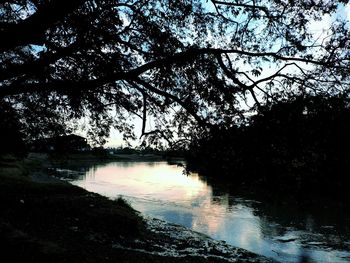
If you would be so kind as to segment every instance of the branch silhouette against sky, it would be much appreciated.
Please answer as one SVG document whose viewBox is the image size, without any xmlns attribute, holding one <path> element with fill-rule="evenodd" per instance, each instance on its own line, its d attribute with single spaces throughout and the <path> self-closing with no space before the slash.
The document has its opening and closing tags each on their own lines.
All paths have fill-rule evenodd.
<svg viewBox="0 0 350 263">
<path fill-rule="evenodd" d="M 294 1 L 279 0 L 223 1 L 154 1 L 136 0 L 132 1 L 34 0 L 15 0 L 0 2 L 0 100 L 18 112 L 27 133 L 34 138 L 62 132 L 70 132 L 84 129 L 76 124 L 86 122 L 87 134 L 98 143 L 104 143 L 111 129 L 119 130 L 126 139 L 137 139 L 134 132 L 135 118 L 141 120 L 140 128 L 142 139 L 156 145 L 165 138 L 168 145 L 176 144 L 176 140 L 185 141 L 193 133 L 219 125 L 229 126 L 242 120 L 247 115 L 257 111 L 261 105 L 282 99 L 292 94 L 334 94 L 348 92 L 349 84 L 349 20 L 346 14 L 349 9 L 347 0 L 331 1 L 322 0 Z M 322 31 L 315 31 L 315 25 L 327 20 Z M 34 121 L 39 117 L 44 120 L 39 124 Z M 40 128 L 51 122 L 52 127 Z M 62 129 L 52 128 L 61 123 Z"/>
</svg>

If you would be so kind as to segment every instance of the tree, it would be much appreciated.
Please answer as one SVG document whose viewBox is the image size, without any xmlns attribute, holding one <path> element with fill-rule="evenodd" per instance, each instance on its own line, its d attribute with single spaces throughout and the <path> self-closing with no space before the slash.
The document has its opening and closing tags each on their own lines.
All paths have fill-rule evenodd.
<svg viewBox="0 0 350 263">
<path fill-rule="evenodd" d="M 342 95 L 327 97 L 320 95 L 292 96 L 285 100 L 261 106 L 260 112 L 250 118 L 248 122 L 244 125 L 218 129 L 193 142 L 188 157 L 189 168 L 198 170 L 209 177 L 216 179 L 224 179 L 238 186 L 242 183 L 250 187 L 258 187 L 264 189 L 270 189 L 274 192 L 282 195 L 293 192 L 301 196 L 317 193 L 324 196 L 329 195 L 343 198 L 348 192 L 348 171 L 350 167 L 350 143 L 349 139 L 350 129 L 350 100 L 348 96 Z"/>
<path fill-rule="evenodd" d="M 0 129 L 1 133 L 0 142 L 1 145 L 0 150 L 0 155 L 6 153 L 17 152 L 15 153 L 21 152 L 25 152 L 24 138 L 24 134 L 21 133 L 22 127 L 18 120 L 18 116 L 16 116 L 16 112 L 11 108 L 11 106 L 4 103 L 0 104 Z"/>
<path fill-rule="evenodd" d="M 334 14 L 338 8 L 348 3 L 348 0 L 329 1 L 325 0 L 314 1 L 254 0 L 215 1 L 185 0 L 181 1 L 133 0 L 116 1 L 112 0 L 14 0 L 0 2 L 0 91 L 1 103 L 8 103 L 17 112 L 33 112 L 47 117 L 54 124 L 45 131 L 57 131 L 57 123 L 61 131 L 73 129 L 72 121 L 85 117 L 89 118 L 90 136 L 104 139 L 112 126 L 123 132 L 126 138 L 133 138 L 133 124 L 129 122 L 131 114 L 143 120 L 142 135 L 155 145 L 163 137 L 173 147 L 189 140 L 189 135 L 220 125 L 231 126 L 244 117 L 247 112 L 256 112 L 264 102 L 279 100 L 291 94 L 316 93 L 341 93 L 347 91 L 349 83 L 349 25 L 339 19 L 334 21 L 326 33 L 321 35 L 310 32 L 309 24 L 325 16 Z M 28 115 L 20 114 L 20 122 L 27 123 L 27 127 L 35 126 L 35 121 L 28 119 Z M 154 121 L 153 129 L 149 130 L 146 124 L 151 117 Z"/>
</svg>

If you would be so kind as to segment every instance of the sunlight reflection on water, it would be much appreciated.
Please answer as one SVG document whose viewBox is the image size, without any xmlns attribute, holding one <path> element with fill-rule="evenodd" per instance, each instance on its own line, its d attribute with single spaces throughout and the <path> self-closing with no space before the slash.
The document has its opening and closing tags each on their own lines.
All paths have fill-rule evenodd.
<svg viewBox="0 0 350 263">
<path fill-rule="evenodd" d="M 314 223 L 311 218 L 305 222 L 302 222 L 305 228 L 301 231 L 291 227 L 275 222 L 253 207 L 254 201 L 233 197 L 226 193 L 214 194 L 212 187 L 200 179 L 198 174 L 185 175 L 182 168 L 174 165 L 169 165 L 165 162 L 114 162 L 90 168 L 85 175 L 74 181 L 72 183 L 93 192 L 99 193 L 112 198 L 122 196 L 130 202 L 133 207 L 148 216 L 154 217 L 185 226 L 199 232 L 204 233 L 216 239 L 224 240 L 229 244 L 249 250 L 256 253 L 271 257 L 284 262 L 311 262 L 301 260 L 312 259 L 318 262 L 349 262 L 345 258 L 350 256 L 349 252 L 332 249 L 327 244 L 323 247 L 316 245 L 315 241 L 327 239 L 324 235 L 317 237 L 309 235 L 313 229 Z"/>
</svg>

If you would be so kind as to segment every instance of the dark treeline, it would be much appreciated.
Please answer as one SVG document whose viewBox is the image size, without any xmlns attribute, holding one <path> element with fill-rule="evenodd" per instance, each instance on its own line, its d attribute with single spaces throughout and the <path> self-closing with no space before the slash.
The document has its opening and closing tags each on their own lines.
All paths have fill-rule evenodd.
<svg viewBox="0 0 350 263">
<path fill-rule="evenodd" d="M 20 123 L 18 114 L 8 104 L 4 103 L 0 103 L 0 129 L 1 133 L 0 140 L 0 154 L 7 153 L 12 153 L 21 154 L 26 151 L 24 136 L 21 130 L 23 125 Z"/>
<path fill-rule="evenodd" d="M 196 140 L 192 144 L 188 159 L 191 168 L 199 170 L 209 176 L 219 177 L 234 183 L 241 183 L 251 186 L 258 186 L 262 188 L 272 189 L 276 192 L 282 192 L 288 190 L 288 193 L 304 194 L 317 192 L 323 194 L 342 194 L 347 188 L 346 183 L 350 166 L 350 109 L 348 96 L 310 96 L 298 96 L 288 100 L 263 106 L 258 114 L 250 118 L 246 124 L 224 129 L 216 129 Z"/>
</svg>

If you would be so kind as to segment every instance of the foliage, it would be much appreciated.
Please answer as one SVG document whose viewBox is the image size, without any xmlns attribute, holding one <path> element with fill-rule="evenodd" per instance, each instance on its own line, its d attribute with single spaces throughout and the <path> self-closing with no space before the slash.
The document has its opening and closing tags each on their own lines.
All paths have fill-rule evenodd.
<svg viewBox="0 0 350 263">
<path fill-rule="evenodd" d="M 182 1 L 136 0 L 113 1 L 109 0 L 10 0 L 0 2 L 0 95 L 18 115 L 19 121 L 25 124 L 23 132 L 32 138 L 41 137 L 51 133 L 64 133 L 76 129 L 77 120 L 86 119 L 90 137 L 102 144 L 112 126 L 122 132 L 126 139 L 134 138 L 132 117 L 143 119 L 142 134 L 151 144 L 158 146 L 163 137 L 170 146 L 179 147 L 187 144 L 192 134 L 211 129 L 217 125 L 232 126 L 250 112 L 258 110 L 264 103 L 282 99 L 291 94 L 320 93 L 340 93 L 348 87 L 349 76 L 349 27 L 340 19 L 334 21 L 326 33 L 319 35 L 310 31 L 310 24 L 334 13 L 339 6 L 347 4 L 348 0 L 292 1 L 271 0 L 237 1 L 214 1 L 186 0 Z M 152 125 L 147 124 L 150 119 Z"/>
<path fill-rule="evenodd" d="M 2 154 L 10 152 L 14 152 L 14 149 L 20 149 L 24 150 L 24 140 L 23 142 L 24 135 L 21 131 L 22 126 L 18 119 L 18 114 L 13 110 L 11 106 L 5 103 L 0 103 L 0 129 L 1 133 L 0 142 L 0 154 Z"/>
<path fill-rule="evenodd" d="M 193 143 L 190 159 L 192 163 L 197 162 L 197 166 L 210 173 L 221 174 L 236 182 L 249 182 L 253 184 L 263 185 L 277 188 L 282 185 L 288 188 L 303 190 L 310 189 L 339 191 L 346 186 L 347 172 L 350 168 L 350 145 L 349 141 L 350 127 L 350 101 L 348 97 L 342 96 L 331 97 L 317 96 L 300 96 L 289 100 L 262 106 L 261 113 L 250 118 L 248 124 L 234 127 L 229 129 L 222 129 L 201 138 Z"/>
</svg>

